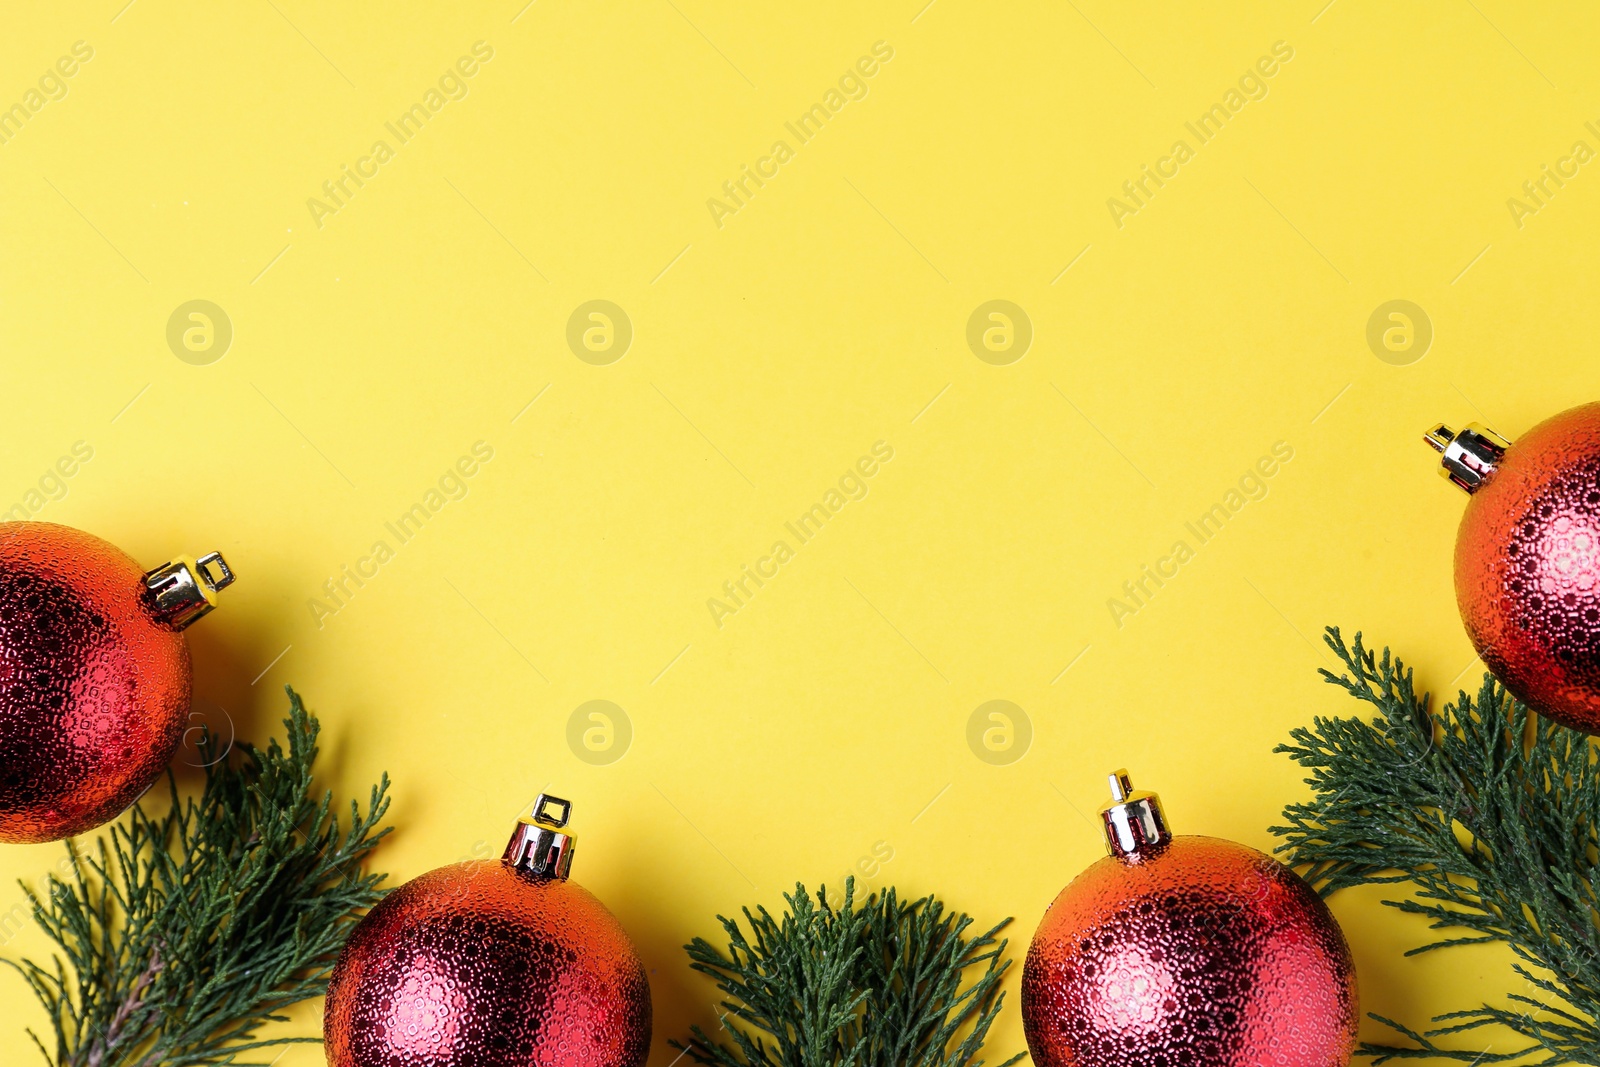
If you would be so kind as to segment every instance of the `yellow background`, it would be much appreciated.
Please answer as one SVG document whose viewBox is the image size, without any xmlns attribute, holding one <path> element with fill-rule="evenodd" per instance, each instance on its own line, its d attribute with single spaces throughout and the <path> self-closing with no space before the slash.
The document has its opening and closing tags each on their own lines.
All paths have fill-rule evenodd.
<svg viewBox="0 0 1600 1067">
<path fill-rule="evenodd" d="M 937 893 L 986 922 L 1012 915 L 1016 960 L 1052 895 L 1103 850 L 1092 816 L 1114 766 L 1161 793 L 1176 829 L 1271 845 L 1266 829 L 1305 787 L 1274 746 L 1310 717 L 1355 709 L 1316 677 L 1327 622 L 1397 646 L 1436 692 L 1477 677 L 1450 590 L 1450 550 L 1464 497 L 1436 476 L 1421 430 L 1478 419 L 1514 438 L 1546 415 L 1594 398 L 1592 320 L 1600 178 L 1589 165 L 1519 227 L 1506 203 L 1600 118 L 1596 12 L 1574 5 L 1535 13 L 1499 0 L 1400 5 L 1348 0 L 1185 7 L 1113 4 L 831 3 L 789 8 L 689 0 L 412 5 L 110 1 L 12 11 L 0 41 L 0 104 L 20 99 L 80 39 L 95 55 L 0 150 L 2 507 L 19 501 L 77 440 L 95 454 L 35 516 L 93 530 L 148 564 L 220 548 L 241 577 L 193 636 L 199 710 L 258 741 L 274 730 L 292 682 L 323 718 L 325 779 L 346 797 L 390 771 L 397 831 L 380 856 L 397 881 L 501 843 L 542 786 L 574 800 L 579 879 L 620 915 L 651 969 L 657 1067 L 691 1022 L 714 1026 L 712 986 L 688 971 L 680 945 L 723 913 L 868 862 L 869 886 Z M 1363 1007 L 1411 1022 L 1509 991 L 1508 955 L 1486 950 L 1403 960 L 1425 928 L 1353 892 L 1332 902 L 1358 957 Z M 744 607 L 717 628 L 706 605 L 880 439 L 895 458 Z M 1279 440 L 1295 453 L 1253 501 L 1119 629 L 1106 605 Z M 494 50 L 466 87 L 320 228 L 307 204 L 480 39 Z M 1106 202 L 1159 158 L 1279 40 L 1294 58 L 1121 229 Z M 315 619 L 318 593 L 481 439 L 495 457 L 335 615 Z M 1365 341 L 1369 314 L 1397 297 L 1420 304 L 1435 329 L 1431 350 L 1407 366 L 1380 361 Z M 232 348 L 209 366 L 180 362 L 166 342 L 168 316 L 191 299 L 215 301 L 233 322 Z M 591 366 L 567 348 L 568 315 L 594 298 L 625 308 L 635 337 L 619 362 Z M 967 317 L 990 298 L 1021 305 L 1035 333 L 1023 359 L 996 367 L 968 349 Z M 591 766 L 567 747 L 568 716 L 597 698 L 625 708 L 634 736 L 623 759 Z M 968 716 L 990 699 L 1024 708 L 1034 735 L 1022 759 L 993 766 L 967 747 Z M 807 145 L 784 130 L 880 40 L 894 55 Z M 782 138 L 796 156 L 719 228 L 705 202 Z M 57 861 L 59 845 L 0 851 L 0 915 Z M 44 1021 L 14 976 L 0 983 L 6 1062 L 28 1060 L 22 1029 Z M 1014 979 L 992 1056 L 1022 1049 Z M 0 948 L 12 957 L 46 950 L 31 929 Z M 291 1029 L 315 1031 L 321 1005 L 304 1006 Z M 284 1067 L 323 1062 L 306 1046 L 283 1055 Z"/>
</svg>

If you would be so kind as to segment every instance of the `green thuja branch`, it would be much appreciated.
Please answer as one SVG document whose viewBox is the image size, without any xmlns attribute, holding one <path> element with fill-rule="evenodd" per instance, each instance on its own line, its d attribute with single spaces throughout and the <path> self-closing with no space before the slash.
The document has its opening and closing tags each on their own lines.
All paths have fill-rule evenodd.
<svg viewBox="0 0 1600 1067">
<path fill-rule="evenodd" d="M 389 829 L 377 829 L 387 809 L 387 775 L 371 790 L 365 812 L 352 801 L 348 824 L 342 826 L 330 792 L 315 796 L 312 780 L 320 724 L 290 689 L 286 751 L 274 738 L 264 751 L 242 742 L 230 753 L 208 732 L 198 745 L 207 776 L 198 796 L 183 798 L 169 772 L 167 810 L 153 814 L 146 797 L 84 851 L 68 841 L 74 871 L 66 880 L 52 876 L 43 896 L 27 889 L 35 920 L 62 951 L 49 964 L 3 961 L 21 973 L 54 1025 L 53 1050 L 30 1029 L 30 1036 L 52 1067 L 167 1067 L 243 1064 L 240 1054 L 272 1046 L 319 1040 L 311 1037 L 256 1037 L 261 1025 L 282 1021 L 287 1007 L 324 993 L 328 976 L 352 924 L 381 897 L 381 874 L 363 872 L 363 863 Z"/>
<path fill-rule="evenodd" d="M 982 1067 L 978 1055 L 1005 997 L 999 987 L 1012 961 L 1004 958 L 1007 942 L 995 937 L 1010 919 L 983 933 L 967 934 L 973 919 L 950 912 L 932 895 L 906 904 L 892 888 L 856 907 L 853 878 L 847 880 L 843 904 L 836 909 L 820 889 L 814 902 L 802 884 L 784 898 L 790 908 L 777 920 L 763 907 L 744 911 L 748 937 L 736 920 L 718 916 L 729 943 L 725 952 L 699 937 L 686 947 L 693 969 L 711 976 L 725 996 L 723 1026 L 734 1045 L 719 1044 L 696 1025 L 689 1044 L 672 1043 L 709 1067 Z M 1023 1057 L 1020 1053 L 998 1066 L 1007 1067 Z"/>
<path fill-rule="evenodd" d="M 1536 1067 L 1600 1063 L 1600 902 L 1595 892 L 1600 853 L 1600 769 L 1590 737 L 1534 715 L 1487 673 L 1475 697 L 1463 691 L 1436 714 L 1414 688 L 1412 672 L 1385 649 L 1380 658 L 1356 639 L 1348 647 L 1337 628 L 1329 628 L 1324 639 L 1347 669 L 1323 676 L 1377 712 L 1361 718 L 1317 718 L 1280 748 L 1309 772 L 1315 800 L 1286 806 L 1279 847 L 1324 895 L 1355 885 L 1406 885 L 1411 892 L 1384 904 L 1426 918 L 1437 937 L 1407 952 L 1408 956 L 1462 944 L 1501 943 L 1511 948 L 1525 992 L 1509 994 L 1503 1004 L 1471 1007 L 1437 1016 L 1431 1029 L 1417 1030 L 1373 1014 L 1412 1043 L 1406 1046 L 1364 1044 L 1360 1051 L 1380 1064 L 1395 1058 L 1429 1058 L 1485 1063 L 1525 1060 Z M 1465 1035 L 1491 1025 L 1505 1027 L 1523 1039 L 1518 1048 L 1484 1052 L 1481 1044 L 1459 1047 Z"/>
</svg>

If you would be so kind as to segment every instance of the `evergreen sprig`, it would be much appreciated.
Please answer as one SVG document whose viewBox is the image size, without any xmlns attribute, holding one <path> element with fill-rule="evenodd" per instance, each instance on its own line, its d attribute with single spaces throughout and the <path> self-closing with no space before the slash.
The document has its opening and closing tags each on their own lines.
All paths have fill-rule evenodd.
<svg viewBox="0 0 1600 1067">
<path fill-rule="evenodd" d="M 1409 884 L 1412 893 L 1384 904 L 1429 919 L 1430 929 L 1449 932 L 1408 951 L 1407 956 L 1463 944 L 1500 943 L 1511 947 L 1526 992 L 1509 994 L 1505 1004 L 1467 1008 L 1435 1017 L 1433 1028 L 1419 1031 L 1375 1014 L 1371 1016 L 1411 1040 L 1411 1046 L 1363 1044 L 1360 1051 L 1380 1064 L 1393 1058 L 1433 1058 L 1481 1063 L 1523 1060 L 1540 1067 L 1571 1063 L 1600 1064 L 1600 901 L 1595 890 L 1600 858 L 1600 770 L 1590 738 L 1533 714 L 1487 673 L 1475 697 L 1463 691 L 1433 715 L 1428 693 L 1417 695 L 1411 670 L 1386 649 L 1379 658 L 1356 636 L 1351 648 L 1331 626 L 1324 639 L 1347 668 L 1343 674 L 1322 670 L 1325 679 L 1377 709 L 1376 718 L 1317 718 L 1279 749 L 1310 771 L 1315 800 L 1285 807 L 1286 826 L 1272 828 L 1286 842 L 1279 847 L 1324 895 L 1351 886 Z M 1506 1027 L 1524 1040 L 1517 1049 L 1449 1048 L 1435 1042 L 1492 1026 Z"/>
<path fill-rule="evenodd" d="M 736 919 L 717 917 L 729 939 L 726 953 L 699 937 L 686 947 L 693 969 L 711 976 L 725 995 L 723 1027 L 735 1046 L 715 1042 L 697 1025 L 690 1044 L 672 1043 L 709 1067 L 982 1067 L 978 1054 L 1005 999 L 999 987 L 1012 961 L 1004 957 L 1008 942 L 995 936 L 1012 920 L 1007 919 L 982 934 L 966 936 L 972 918 L 948 911 L 933 895 L 905 904 L 892 888 L 855 907 L 853 878 L 847 879 L 842 906 L 834 907 L 820 888 L 814 902 L 802 884 L 784 898 L 790 906 L 779 921 L 764 908 L 742 910 L 750 931 L 748 938 Z M 1023 1057 L 1020 1053 L 999 1066 L 1007 1067 Z"/>
<path fill-rule="evenodd" d="M 262 1024 L 283 1021 L 288 1006 L 321 994 L 352 923 L 381 897 L 382 874 L 362 872 L 362 864 L 389 829 L 376 829 L 388 807 L 388 775 L 372 788 L 365 813 L 352 800 L 348 825 L 342 828 L 330 792 L 315 798 L 312 781 L 320 724 L 290 689 L 286 752 L 274 738 L 264 751 L 242 742 L 231 753 L 207 731 L 197 746 L 207 770 L 199 796 L 180 797 L 176 779 L 168 772 L 170 808 L 157 815 L 141 800 L 85 853 L 68 841 L 74 873 L 65 880 L 52 875 L 42 897 L 26 886 L 35 919 L 62 951 L 47 968 L 30 960 L 4 962 L 20 972 L 51 1018 L 55 1030 L 53 1054 L 31 1029 L 28 1033 L 52 1067 L 169 1067 L 234 1064 L 249 1050 L 321 1039 L 312 1037 L 256 1037 Z"/>
</svg>

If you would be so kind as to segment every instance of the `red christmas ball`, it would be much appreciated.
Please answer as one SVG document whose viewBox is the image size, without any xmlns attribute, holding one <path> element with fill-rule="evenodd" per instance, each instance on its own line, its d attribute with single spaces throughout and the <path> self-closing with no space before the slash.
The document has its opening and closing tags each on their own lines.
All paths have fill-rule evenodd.
<svg viewBox="0 0 1600 1067">
<path fill-rule="evenodd" d="M 1457 601 L 1469 636 L 1486 665 L 1516 697 L 1550 719 L 1589 733 L 1600 733 L 1600 404 L 1586 404 L 1546 420 L 1512 444 L 1476 423 L 1457 434 L 1440 425 L 1426 439 L 1444 454 L 1441 473 L 1471 494 L 1458 531 L 1454 564 Z"/>
<path fill-rule="evenodd" d="M 33 522 L 0 523 L 0 842 L 47 842 L 83 833 L 119 815 L 158 778 L 180 743 L 191 694 L 191 666 L 183 628 L 214 606 L 216 592 L 234 579 L 217 553 L 198 561 L 183 557 L 148 573 L 130 557 L 104 540 L 66 526 Z"/>
<path fill-rule="evenodd" d="M 644 969 L 625 930 L 598 899 L 567 878 L 574 839 L 562 831 L 571 806 L 559 798 L 540 796 L 531 820 L 521 821 L 501 861 L 468 861 L 424 874 L 387 896 L 356 926 L 333 972 L 326 1003 L 323 1033 L 330 1067 L 640 1067 L 648 1056 L 652 1026 L 650 990 Z M 561 806 L 559 819 L 546 814 L 547 807 Z"/>
<path fill-rule="evenodd" d="M 1112 776 L 1114 802 L 1102 810 L 1111 854 L 1090 866 L 1061 892 L 1045 915 L 1028 952 L 1021 983 L 1025 1034 L 1036 1067 L 1263 1067 L 1345 1067 L 1353 1052 L 1358 1021 L 1357 989 L 1349 947 L 1326 905 L 1302 879 L 1266 854 L 1220 838 L 1171 835 L 1155 794 L 1133 793 L 1125 771 Z"/>
</svg>

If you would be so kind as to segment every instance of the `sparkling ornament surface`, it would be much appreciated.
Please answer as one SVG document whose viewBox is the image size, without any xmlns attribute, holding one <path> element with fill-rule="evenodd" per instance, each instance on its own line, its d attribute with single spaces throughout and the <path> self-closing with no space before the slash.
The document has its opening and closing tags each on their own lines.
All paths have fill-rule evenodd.
<svg viewBox="0 0 1600 1067">
<path fill-rule="evenodd" d="M 117 816 L 158 778 L 180 743 L 191 692 L 191 666 L 185 637 L 155 620 L 142 600 L 144 571 L 132 558 L 102 539 L 68 527 L 43 523 L 0 523 L 0 842 L 44 842 L 80 834 Z"/>
<path fill-rule="evenodd" d="M 1035 1067 L 1344 1067 L 1353 1052 L 1358 1020 L 1357 996 L 1350 950 L 1328 908 L 1297 875 L 1265 854 L 1228 840 L 1180 835 L 1134 858 L 1109 856 L 1093 864 L 1063 890 L 1047 912 L 1027 955 L 1021 986 L 1024 1026 Z"/>
<path fill-rule="evenodd" d="M 1554 416 L 1511 444 L 1493 473 L 1471 495 L 1458 532 L 1455 556 L 1455 582 L 1459 607 L 1470 638 L 1489 669 L 1520 699 L 1551 719 L 1590 733 L 1600 732 L 1600 404 L 1589 404 Z"/>
<path fill-rule="evenodd" d="M 456 864 L 422 875 L 386 897 L 355 929 L 332 976 L 325 1014 L 325 1046 L 331 1067 L 640 1067 L 648 1056 L 651 1028 L 651 999 L 645 972 L 625 931 L 602 903 L 575 883 L 555 878 L 536 879 L 495 860 Z"/>
</svg>

